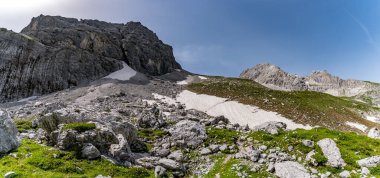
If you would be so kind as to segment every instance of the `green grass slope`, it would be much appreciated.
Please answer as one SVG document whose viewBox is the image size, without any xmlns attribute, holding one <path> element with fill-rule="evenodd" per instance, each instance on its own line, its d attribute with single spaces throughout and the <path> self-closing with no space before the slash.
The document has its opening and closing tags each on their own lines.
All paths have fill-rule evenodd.
<svg viewBox="0 0 380 178">
<path fill-rule="evenodd" d="M 370 128 L 374 127 L 379 125 L 362 118 L 358 113 L 372 111 L 379 111 L 379 108 L 376 108 L 366 103 L 356 101 L 349 98 L 337 97 L 327 94 L 310 91 L 292 91 L 292 92 L 272 90 L 250 80 L 233 78 L 215 77 L 210 77 L 209 79 L 198 83 L 192 83 L 186 88 L 191 91 L 202 94 L 214 95 L 215 96 L 227 98 L 238 101 L 244 104 L 248 104 L 257 106 L 265 110 L 276 112 L 298 123 L 307 124 L 314 126 L 319 126 L 337 130 L 361 132 L 360 130 L 352 128 L 345 124 L 347 122 L 352 122 L 365 125 Z"/>
<path fill-rule="evenodd" d="M 343 169 L 335 168 L 331 167 L 326 164 L 327 158 L 324 157 L 323 154 L 317 145 L 313 149 L 302 144 L 302 140 L 313 140 L 315 143 L 324 138 L 330 138 L 334 140 L 340 150 L 342 157 L 347 164 L 344 169 L 349 171 L 356 170 L 360 170 L 360 166 L 357 163 L 358 160 L 372 156 L 380 155 L 380 140 L 374 139 L 352 132 L 347 132 L 335 131 L 324 128 L 317 128 L 310 130 L 299 129 L 292 131 L 281 131 L 278 135 L 273 135 L 263 132 L 255 132 L 243 133 L 215 128 L 209 128 L 208 133 L 213 133 L 213 138 L 210 138 L 209 142 L 217 143 L 221 140 L 229 140 L 236 137 L 235 136 L 247 138 L 246 139 L 245 145 L 252 145 L 257 148 L 261 145 L 265 145 L 271 148 L 277 147 L 281 150 L 289 155 L 295 155 L 298 157 L 305 158 L 310 151 L 315 150 L 316 154 L 314 157 L 320 165 L 316 166 L 309 164 L 310 167 L 315 169 L 322 173 L 330 172 L 334 175 L 338 175 Z M 213 168 L 211 170 L 205 177 L 215 177 L 216 173 L 223 177 L 238 177 L 237 172 L 246 172 L 248 177 L 274 177 L 273 175 L 265 171 L 266 167 L 257 172 L 250 171 L 252 162 L 240 159 L 236 159 L 227 154 L 221 153 L 212 156 L 215 163 Z M 373 176 L 380 177 L 380 166 L 372 168 L 369 170 Z M 237 165 L 240 165 L 240 170 L 231 169 Z M 359 173 L 355 174 L 352 173 L 352 177 L 360 177 Z M 225 132 L 235 132 L 235 134 L 222 134 Z M 294 150 L 288 150 L 288 146 L 293 146 Z"/>
<path fill-rule="evenodd" d="M 140 178 L 149 177 L 154 177 L 153 171 L 140 168 L 128 168 L 115 165 L 107 161 L 100 159 L 91 161 L 78 159 L 76 157 L 76 153 L 74 152 L 61 151 L 50 147 L 40 145 L 30 140 L 23 140 L 21 146 L 13 152 L 16 157 L 8 155 L 0 158 L 0 175 L 3 175 L 8 172 L 13 171 L 17 173 L 17 177 L 26 177 L 31 178 L 36 177 L 52 177 L 59 178 L 74 177 L 87 178 L 85 177 L 93 178 L 100 174 L 106 176 L 129 178 L 142 177 Z"/>
</svg>

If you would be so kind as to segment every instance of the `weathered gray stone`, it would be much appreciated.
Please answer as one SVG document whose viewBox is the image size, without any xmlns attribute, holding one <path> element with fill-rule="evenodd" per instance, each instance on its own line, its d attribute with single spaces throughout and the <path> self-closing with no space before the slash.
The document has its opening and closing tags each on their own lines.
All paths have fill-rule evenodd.
<svg viewBox="0 0 380 178">
<path fill-rule="evenodd" d="M 179 122 L 172 128 L 169 131 L 171 135 L 171 139 L 175 141 L 180 146 L 192 148 L 197 148 L 207 137 L 206 130 L 205 132 L 205 127 L 198 123 L 198 122 L 187 120 L 183 120 Z"/>
<path fill-rule="evenodd" d="M 313 148 L 314 146 L 314 142 L 310 140 L 302 140 L 303 145 L 308 147 Z"/>
<path fill-rule="evenodd" d="M 18 175 L 14 172 L 7 172 L 4 176 L 4 178 L 12 178 L 17 176 Z"/>
<path fill-rule="evenodd" d="M 118 134 L 117 137 L 119 141 L 118 144 L 114 144 L 110 145 L 109 152 L 112 156 L 121 160 L 125 160 L 129 158 L 129 155 L 131 152 L 128 142 L 127 142 L 122 134 Z"/>
<path fill-rule="evenodd" d="M 251 147 L 246 147 L 242 149 L 237 153 L 235 154 L 235 158 L 239 158 L 251 160 L 251 161 L 256 162 L 260 159 L 261 152 L 260 150 L 256 150 Z"/>
<path fill-rule="evenodd" d="M 276 122 L 272 121 L 270 122 L 266 122 L 260 125 L 254 127 L 253 130 L 256 131 L 262 131 L 272 134 L 272 135 L 277 134 L 280 129 L 286 129 L 286 124 L 282 122 Z"/>
<path fill-rule="evenodd" d="M 164 167 L 160 166 L 156 166 L 155 169 L 155 176 L 156 178 L 163 177 L 166 173 L 166 169 Z"/>
<path fill-rule="evenodd" d="M 343 171 L 338 175 L 342 178 L 347 178 L 351 177 L 351 175 L 349 171 L 345 170 L 346 171 Z"/>
<path fill-rule="evenodd" d="M 19 145 L 19 141 L 17 137 L 17 134 L 18 132 L 14 122 L 13 121 L 8 114 L 9 113 L 5 110 L 0 110 L 0 154 L 2 153 L 6 153 L 12 150 L 17 148 Z"/>
<path fill-rule="evenodd" d="M 158 161 L 159 165 L 160 165 L 165 168 L 171 170 L 179 170 L 181 169 L 181 165 L 180 163 L 170 159 L 162 158 L 164 159 L 161 159 Z"/>
<path fill-rule="evenodd" d="M 142 158 L 136 159 L 136 164 L 142 166 L 142 167 L 150 169 L 153 168 L 159 164 L 158 161 L 161 159 L 158 157 L 144 157 Z"/>
<path fill-rule="evenodd" d="M 86 144 L 82 149 L 81 154 L 82 152 L 82 157 L 88 159 L 94 159 L 99 158 L 101 154 L 99 150 L 93 145 L 90 143 L 88 144 Z"/>
<path fill-rule="evenodd" d="M 165 157 L 169 155 L 170 153 L 170 149 L 160 148 L 156 148 L 154 151 L 154 155 L 160 157 Z"/>
<path fill-rule="evenodd" d="M 212 153 L 212 151 L 208 148 L 203 148 L 200 150 L 200 154 L 203 155 L 208 155 Z"/>
<path fill-rule="evenodd" d="M 208 148 L 212 151 L 211 152 L 215 153 L 219 151 L 220 146 L 218 145 L 212 144 L 214 145 L 210 145 Z"/>
<path fill-rule="evenodd" d="M 169 159 L 172 159 L 179 162 L 183 160 L 183 155 L 182 151 L 178 150 L 177 150 L 173 152 L 169 155 L 168 156 Z"/>
<path fill-rule="evenodd" d="M 378 128 L 371 128 L 368 133 L 367 136 L 371 138 L 373 138 L 380 139 L 380 130 L 379 132 Z"/>
<path fill-rule="evenodd" d="M 310 173 L 300 164 L 296 162 L 290 161 L 284 161 L 286 162 L 277 163 L 274 165 L 275 169 L 275 175 L 279 177 L 280 178 L 308 178 L 310 177 Z"/>
<path fill-rule="evenodd" d="M 336 144 L 333 140 L 329 138 L 325 138 L 317 142 L 317 143 L 321 149 L 324 155 L 328 160 L 328 164 L 333 167 L 341 168 L 345 166 L 346 164 L 344 160 L 342 159 L 340 151 Z"/>
<path fill-rule="evenodd" d="M 362 159 L 358 161 L 357 162 L 359 166 L 364 167 L 370 168 L 375 167 L 378 165 L 380 165 L 380 156 L 373 156 L 368 158 Z"/>
</svg>

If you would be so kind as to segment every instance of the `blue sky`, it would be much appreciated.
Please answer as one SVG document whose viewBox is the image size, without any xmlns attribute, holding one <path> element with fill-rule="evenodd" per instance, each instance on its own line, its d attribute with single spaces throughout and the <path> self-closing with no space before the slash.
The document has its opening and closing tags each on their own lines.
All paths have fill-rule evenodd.
<svg viewBox="0 0 380 178">
<path fill-rule="evenodd" d="M 315 70 L 329 70 L 332 74 L 345 78 L 353 78 L 380 82 L 380 1 L 376 0 L 251 0 L 117 0 L 36 0 L 31 3 L 25 3 L 31 0 L 0 0 L 0 26 L 17 31 L 28 24 L 32 16 L 42 14 L 59 15 L 71 17 L 97 19 L 114 22 L 140 21 L 155 32 L 165 42 L 173 46 L 176 58 L 184 68 L 192 72 L 213 75 L 238 76 L 242 70 L 260 63 L 273 63 L 294 74 L 306 75 Z"/>
</svg>

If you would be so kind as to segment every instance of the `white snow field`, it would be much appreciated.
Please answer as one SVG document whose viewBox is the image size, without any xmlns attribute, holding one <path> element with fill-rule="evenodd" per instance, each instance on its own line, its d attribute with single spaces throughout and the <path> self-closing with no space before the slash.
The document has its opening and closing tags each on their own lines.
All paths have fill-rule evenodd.
<svg viewBox="0 0 380 178">
<path fill-rule="evenodd" d="M 243 104 L 235 101 L 229 101 L 225 98 L 213 96 L 202 94 L 197 94 L 188 90 L 184 90 L 178 95 L 176 99 L 156 94 L 153 94 L 155 98 L 167 103 L 171 104 L 175 104 L 177 102 L 184 104 L 186 107 L 186 109 L 193 109 L 201 111 L 207 113 L 208 115 L 216 117 L 222 115 L 229 119 L 232 124 L 237 123 L 241 125 L 247 125 L 251 128 L 269 121 L 277 121 L 286 123 L 288 129 L 295 129 L 300 128 L 307 129 L 311 129 L 312 127 L 308 125 L 297 124 L 291 120 L 284 117 L 275 112 L 271 112 L 263 110 L 257 107 Z"/>
<path fill-rule="evenodd" d="M 129 80 L 129 79 L 137 74 L 137 72 L 131 68 L 124 62 L 123 61 L 123 66 L 125 66 L 121 69 L 112 73 L 105 77 L 104 78 L 120 80 L 125 81 Z"/>
<path fill-rule="evenodd" d="M 187 80 L 182 80 L 184 81 L 178 81 L 177 84 L 180 85 L 187 85 L 188 84 Z"/>
<path fill-rule="evenodd" d="M 209 79 L 206 77 L 202 76 L 198 76 L 198 78 L 201 78 L 199 79 L 204 80 Z"/>
<path fill-rule="evenodd" d="M 368 129 L 368 127 L 364 125 L 358 123 L 350 122 L 346 122 L 345 124 L 353 128 L 359 129 L 360 130 L 364 132 Z"/>
<path fill-rule="evenodd" d="M 378 123 L 380 123 L 380 119 L 376 117 L 370 116 L 366 116 L 366 119 L 373 122 Z"/>
</svg>

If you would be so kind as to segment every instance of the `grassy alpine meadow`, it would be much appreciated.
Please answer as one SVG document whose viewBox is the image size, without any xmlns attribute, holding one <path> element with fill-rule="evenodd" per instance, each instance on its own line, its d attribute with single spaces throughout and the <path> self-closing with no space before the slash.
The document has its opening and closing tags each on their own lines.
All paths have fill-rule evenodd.
<svg viewBox="0 0 380 178">
<path fill-rule="evenodd" d="M 253 105 L 257 106 L 265 110 L 277 112 L 287 118 L 291 119 L 297 123 L 308 124 L 312 126 L 319 126 L 337 130 L 348 131 L 363 132 L 344 124 L 348 122 L 358 123 L 371 128 L 379 125 L 365 119 L 359 114 L 362 112 L 379 111 L 379 108 L 374 107 L 367 103 L 356 101 L 352 99 L 343 97 L 336 97 L 331 95 L 318 92 L 308 91 L 280 91 L 267 88 L 251 80 L 234 78 L 214 77 L 209 77 L 209 79 L 198 83 L 192 83 L 186 88 L 189 90 L 197 93 L 217 96 L 237 101 L 244 104 Z"/>
<path fill-rule="evenodd" d="M 347 132 L 335 131 L 324 128 L 317 128 L 310 130 L 299 129 L 291 131 L 281 131 L 276 136 L 265 132 L 250 132 L 246 133 L 216 128 L 208 128 L 208 133 L 211 133 L 212 137 L 208 138 L 208 142 L 214 143 L 218 143 L 222 140 L 233 140 L 237 141 L 236 136 L 237 138 L 244 137 L 246 140 L 246 146 L 251 145 L 257 148 L 262 145 L 266 145 L 269 148 L 278 148 L 289 155 L 295 155 L 304 159 L 309 152 L 313 150 L 317 153 L 313 157 L 318 163 L 318 167 L 306 162 L 310 167 L 315 169 L 322 173 L 330 172 L 334 175 L 338 175 L 343 169 L 334 168 L 327 165 L 327 158 L 325 157 L 317 144 L 318 141 L 327 138 L 333 139 L 336 143 L 344 160 L 348 164 L 343 168 L 349 171 L 356 170 L 360 170 L 360 166 L 357 163 L 358 160 L 373 156 L 380 155 L 380 140 L 374 139 L 352 132 Z M 253 172 L 249 169 L 252 163 L 246 160 L 239 159 L 235 159 L 232 154 L 220 153 L 211 157 L 214 162 L 213 168 L 207 173 L 205 177 L 215 177 L 216 173 L 223 177 L 240 177 L 235 174 L 238 172 L 246 172 L 248 177 L 274 177 L 273 175 L 265 171 L 266 167 L 257 172 Z M 370 169 L 371 174 L 380 178 L 380 166 Z M 314 148 L 308 147 L 302 144 L 302 140 L 309 140 L 314 141 Z M 292 145 L 294 149 L 290 151 L 288 147 Z M 359 177 L 360 175 L 352 174 L 353 177 Z M 236 168 L 238 164 L 241 168 Z M 232 144 L 235 142 L 230 142 L 228 143 Z M 241 169 L 237 171 L 234 169 Z"/>
<path fill-rule="evenodd" d="M 100 159 L 96 160 L 86 160 L 78 159 L 75 152 L 63 151 L 50 147 L 40 145 L 31 140 L 24 139 L 22 142 L 20 147 L 11 154 L 0 158 L 0 174 L 3 175 L 8 172 L 13 171 L 17 173 L 17 177 L 54 177 L 61 178 L 72 177 L 85 178 L 87 177 L 92 178 L 100 175 L 124 178 L 126 177 L 130 178 L 141 177 L 154 177 L 154 174 L 152 170 L 148 170 L 141 168 L 128 168 L 115 165 L 105 160 Z"/>
</svg>

